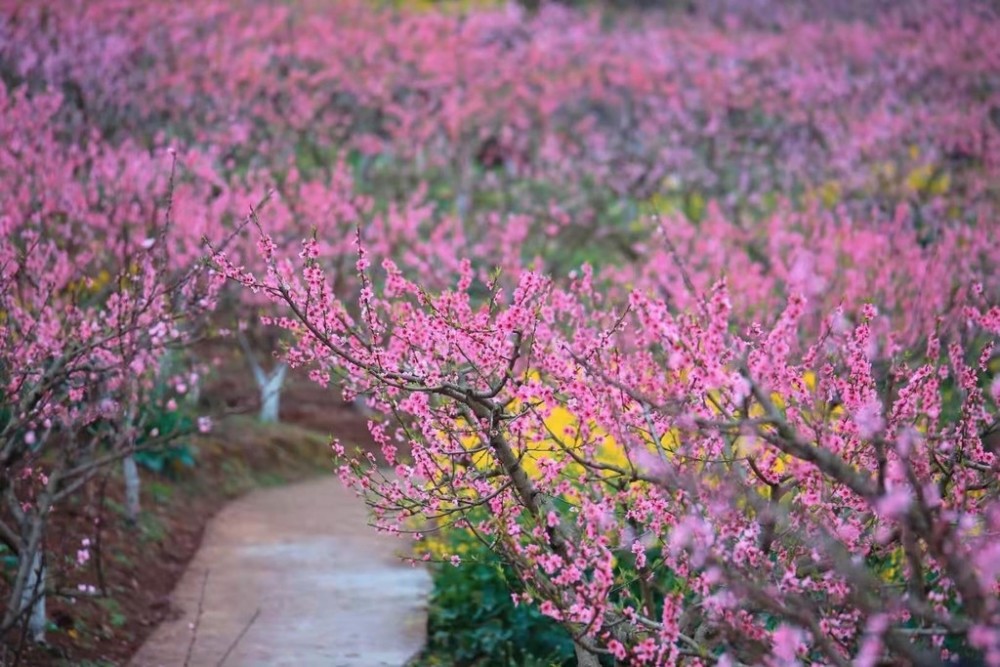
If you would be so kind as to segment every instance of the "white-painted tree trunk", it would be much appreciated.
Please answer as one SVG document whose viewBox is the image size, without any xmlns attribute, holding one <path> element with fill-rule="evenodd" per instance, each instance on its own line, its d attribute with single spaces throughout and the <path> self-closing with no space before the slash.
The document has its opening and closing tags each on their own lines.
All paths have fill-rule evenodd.
<svg viewBox="0 0 1000 667">
<path fill-rule="evenodd" d="M 471 208 L 471 197 L 465 190 L 460 190 L 455 197 L 455 207 L 456 215 L 460 221 L 465 222 L 469 215 Z"/>
<path fill-rule="evenodd" d="M 33 641 L 44 642 L 47 622 L 45 593 L 46 581 L 46 569 L 42 561 L 41 549 L 37 549 L 31 559 L 31 567 L 27 577 L 25 586 L 21 593 L 20 609 L 23 613 L 31 605 L 30 614 L 28 618 L 28 634 Z"/>
<path fill-rule="evenodd" d="M 133 454 L 130 454 L 123 459 L 123 473 L 125 488 L 125 507 L 126 519 L 131 523 L 135 523 L 138 519 L 141 507 L 140 500 L 141 482 L 137 465 Z"/>
<path fill-rule="evenodd" d="M 266 423 L 277 423 L 279 419 L 280 397 L 282 388 L 287 374 L 288 366 L 284 363 L 280 363 L 268 373 L 253 359 L 251 363 L 256 382 L 260 391 L 261 401 L 260 421 Z"/>
<path fill-rule="evenodd" d="M 360 395 L 355 396 L 352 402 L 352 407 L 364 417 L 369 419 L 374 417 L 376 413 L 370 406 L 367 396 L 358 394 Z"/>
<path fill-rule="evenodd" d="M 258 361 L 248 340 L 241 331 L 237 331 L 237 337 L 252 371 L 260 393 L 261 401 L 260 421 L 266 423 L 277 423 L 279 419 L 280 395 L 288 370 L 287 364 L 283 362 L 278 363 L 270 372 L 266 372 Z"/>
</svg>

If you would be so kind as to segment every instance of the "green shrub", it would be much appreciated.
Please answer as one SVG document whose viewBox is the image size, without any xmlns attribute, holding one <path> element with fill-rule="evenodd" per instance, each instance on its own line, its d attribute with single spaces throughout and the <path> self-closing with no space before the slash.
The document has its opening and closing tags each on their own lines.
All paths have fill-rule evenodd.
<svg viewBox="0 0 1000 667">
<path fill-rule="evenodd" d="M 191 416 L 181 409 L 169 410 L 157 403 L 142 407 L 141 423 L 145 426 L 135 444 L 140 448 L 135 455 L 136 462 L 154 473 L 172 476 L 183 468 L 189 468 L 195 465 L 194 449 L 192 445 L 186 441 L 185 437 L 195 432 L 195 423 Z"/>
<path fill-rule="evenodd" d="M 444 665 L 465 665 L 479 667 L 571 666 L 575 664 L 573 644 L 568 632 L 554 620 L 541 614 L 534 606 L 513 604 L 511 594 L 518 584 L 513 571 L 485 546 L 463 531 L 456 530 L 433 539 L 444 539 L 448 552 L 462 554 L 462 563 L 457 567 L 446 563 L 436 565 L 432 571 L 434 588 L 429 601 L 428 646 L 415 664 L 424 667 Z"/>
</svg>

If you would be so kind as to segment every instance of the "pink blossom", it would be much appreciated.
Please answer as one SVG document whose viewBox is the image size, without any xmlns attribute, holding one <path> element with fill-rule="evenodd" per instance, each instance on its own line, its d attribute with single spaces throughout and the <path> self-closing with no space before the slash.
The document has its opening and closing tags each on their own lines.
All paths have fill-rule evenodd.
<svg viewBox="0 0 1000 667">
<path fill-rule="evenodd" d="M 883 429 L 885 423 L 881 413 L 881 405 L 873 401 L 867 403 L 862 406 L 855 412 L 854 419 L 857 425 L 859 434 L 863 438 L 869 438 L 873 437 Z"/>
<path fill-rule="evenodd" d="M 889 492 L 878 500 L 876 504 L 876 508 L 879 514 L 890 519 L 899 519 L 907 512 L 912 502 L 912 495 L 908 489 L 904 487 L 897 487 Z"/>
<path fill-rule="evenodd" d="M 800 664 L 798 653 L 803 646 L 805 635 L 803 631 L 793 626 L 782 624 L 772 634 L 772 654 L 775 660 L 775 665 L 789 667 Z"/>
</svg>

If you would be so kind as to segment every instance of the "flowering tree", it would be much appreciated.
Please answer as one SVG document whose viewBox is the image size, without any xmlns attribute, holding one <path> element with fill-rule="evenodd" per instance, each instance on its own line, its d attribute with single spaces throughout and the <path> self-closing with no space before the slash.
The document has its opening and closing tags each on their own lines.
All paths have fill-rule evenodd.
<svg viewBox="0 0 1000 667">
<path fill-rule="evenodd" d="M 639 27 L 624 20 L 602 24 L 597 14 L 549 6 L 530 18 L 512 7 L 453 15 L 436 12 L 375 12 L 368 3 L 300 1 L 281 7 L 245 2 L 138 3 L 127 12 L 102 3 L 44 1 L 25 7 L 15 2 L 2 3 L 0 62 L 9 85 L 46 86 L 68 91 L 67 118 L 151 144 L 163 133 L 200 147 L 211 147 L 218 161 L 237 170 L 250 167 L 327 166 L 350 152 L 370 178 L 396 193 L 411 191 L 415 182 L 439 179 L 458 210 L 498 197 L 497 208 L 542 214 L 556 200 L 577 225 L 587 225 L 584 214 L 663 192 L 691 199 L 716 199 L 727 209 L 768 209 L 768 198 L 779 192 L 855 204 L 866 215 L 871 205 L 901 196 L 929 216 L 949 216 L 941 194 L 959 198 L 965 208 L 996 200 L 997 140 L 995 73 L 999 62 L 990 42 L 999 22 L 994 12 L 970 10 L 971 3 L 916 2 L 912 12 L 877 10 L 864 22 L 823 22 L 834 9 L 804 17 L 793 8 L 773 7 L 766 12 L 781 29 L 649 15 Z"/>
<path fill-rule="evenodd" d="M 543 275 L 524 270 L 512 291 L 487 282 L 485 301 L 469 298 L 475 275 L 466 261 L 455 288 L 431 293 L 385 261 L 376 292 L 361 244 L 357 269 L 365 285 L 353 317 L 319 267 L 317 242 L 305 241 L 300 267 L 279 257 L 266 234 L 260 244 L 270 267 L 263 279 L 247 274 L 218 252 L 214 259 L 224 274 L 283 303 L 290 315 L 279 322 L 298 339 L 286 357 L 292 365 L 309 364 L 321 384 L 341 376 L 348 392 L 368 392 L 389 420 L 370 424 L 393 476 L 368 459 L 346 458 L 340 474 L 372 503 L 380 528 L 392 532 L 427 531 L 415 518 L 470 530 L 514 565 L 526 590 L 514 600 L 533 604 L 571 629 L 584 662 L 603 652 L 640 664 L 793 664 L 802 659 L 833 664 L 875 664 L 888 655 L 922 665 L 972 649 L 1000 662 L 997 538 L 1000 514 L 996 443 L 998 383 L 986 374 L 1000 325 L 996 296 L 973 284 L 967 305 L 942 312 L 919 348 L 877 333 L 893 328 L 872 304 L 832 311 L 812 326 L 803 294 L 792 291 L 779 317 L 766 325 L 735 313 L 725 280 L 699 292 L 681 264 L 659 268 L 678 273 L 692 292 L 685 308 L 643 283 L 617 303 L 601 291 L 589 269 L 561 289 Z"/>
<path fill-rule="evenodd" d="M 201 263 L 173 262 L 191 249 L 176 232 L 171 207 L 174 171 L 155 168 L 150 157 L 126 148 L 116 149 L 94 140 L 86 150 L 58 143 L 49 124 L 61 101 L 54 96 L 9 96 L 0 88 L 0 115 L 6 120 L 1 131 L 0 170 L 5 186 L 0 198 L 0 379 L 4 392 L 0 407 L 0 539 L 18 561 L 0 627 L 2 633 L 26 621 L 32 638 L 42 640 L 45 630 L 45 596 L 60 584 L 47 579 L 45 528 L 50 511 L 84 486 L 101 468 L 124 460 L 131 510 L 138 511 L 137 473 L 133 457 L 141 435 L 150 448 L 177 434 L 146 434 L 146 423 L 157 385 L 170 380 L 161 376 L 171 353 L 191 340 L 201 316 L 212 308 L 217 281 L 205 281 Z M 90 552 L 84 544 L 81 560 Z"/>
</svg>

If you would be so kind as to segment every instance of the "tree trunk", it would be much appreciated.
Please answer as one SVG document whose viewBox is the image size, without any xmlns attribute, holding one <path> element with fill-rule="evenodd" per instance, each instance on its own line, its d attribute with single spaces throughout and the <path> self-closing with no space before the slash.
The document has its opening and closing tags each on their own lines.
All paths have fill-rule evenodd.
<svg viewBox="0 0 1000 667">
<path fill-rule="evenodd" d="M 277 423 L 279 419 L 280 396 L 288 368 L 286 363 L 279 363 L 270 373 L 266 373 L 261 366 L 254 361 L 252 363 L 254 375 L 261 394 L 261 409 L 259 418 L 262 423 Z"/>
<path fill-rule="evenodd" d="M 368 398 L 363 395 L 356 395 L 352 402 L 352 407 L 365 418 L 370 419 L 374 417 L 376 413 L 369 405 Z"/>
<path fill-rule="evenodd" d="M 278 363 L 268 374 L 258 361 L 248 340 L 241 331 L 237 331 L 237 337 L 252 371 L 261 396 L 261 410 L 259 416 L 259 420 L 264 423 L 278 423 L 279 417 L 280 395 L 286 376 L 288 367 L 284 362 Z"/>
<path fill-rule="evenodd" d="M 137 465 L 133 454 L 130 454 L 123 459 L 123 474 L 125 486 L 125 511 L 127 521 L 133 524 L 137 522 L 141 508 L 140 499 L 141 482 Z"/>
<path fill-rule="evenodd" d="M 46 590 L 46 571 L 42 538 L 45 520 L 51 508 L 54 492 L 62 478 L 61 470 L 57 468 L 51 472 L 46 489 L 37 495 L 33 511 L 18 513 L 22 541 L 18 553 L 18 569 L 12 584 L 2 625 L 5 632 L 20 622 L 26 623 L 29 636 L 35 641 L 43 642 L 45 638 L 46 620 L 45 598 Z M 28 612 L 27 620 L 22 616 Z"/>
<path fill-rule="evenodd" d="M 574 642 L 575 651 L 578 663 L 578 667 L 601 667 L 598 656 L 588 651 L 579 644 Z"/>
<path fill-rule="evenodd" d="M 36 549 L 31 559 L 30 568 L 25 586 L 21 593 L 21 613 L 32 607 L 27 620 L 28 626 L 28 635 L 33 641 L 41 643 L 45 641 L 45 632 L 47 623 L 45 590 L 46 586 L 46 569 L 42 561 L 41 549 Z"/>
</svg>

